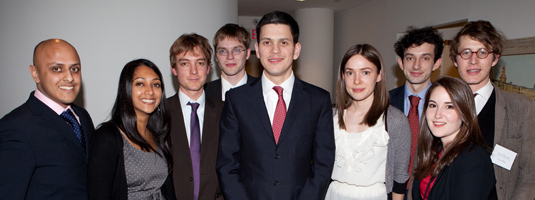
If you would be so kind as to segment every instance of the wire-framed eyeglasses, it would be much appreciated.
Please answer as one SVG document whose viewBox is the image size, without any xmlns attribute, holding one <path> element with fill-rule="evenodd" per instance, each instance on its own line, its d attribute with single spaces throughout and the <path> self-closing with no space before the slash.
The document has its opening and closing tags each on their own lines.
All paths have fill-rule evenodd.
<svg viewBox="0 0 535 200">
<path fill-rule="evenodd" d="M 242 55 L 240 54 L 246 50 L 242 48 L 235 48 L 231 50 L 232 55 L 236 56 L 238 55 Z M 221 48 L 223 49 L 218 49 L 216 52 L 218 56 L 227 56 L 229 52 L 227 49 L 225 49 Z"/>
<path fill-rule="evenodd" d="M 487 58 L 489 54 L 494 53 L 484 48 L 482 48 L 476 51 L 472 51 L 471 49 L 465 49 L 461 50 L 459 54 L 458 54 L 461 58 L 466 60 L 471 58 L 474 53 L 476 54 L 477 58 L 482 59 L 483 59 Z"/>
</svg>

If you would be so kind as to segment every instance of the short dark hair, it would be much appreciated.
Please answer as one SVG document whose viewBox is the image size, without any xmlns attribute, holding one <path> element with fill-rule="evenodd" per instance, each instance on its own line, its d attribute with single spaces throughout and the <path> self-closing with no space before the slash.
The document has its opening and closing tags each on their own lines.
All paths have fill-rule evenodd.
<svg viewBox="0 0 535 200">
<path fill-rule="evenodd" d="M 159 154 L 140 134 L 137 129 L 137 118 L 134 107 L 132 97 L 132 88 L 135 70 L 141 66 L 146 66 L 155 72 L 161 80 L 161 86 L 162 94 L 160 99 L 160 103 L 157 110 L 150 114 L 147 126 L 148 129 L 152 134 L 154 141 L 163 154 L 161 156 L 165 158 L 168 164 L 169 169 L 171 169 L 172 159 L 170 152 L 169 125 L 169 115 L 166 108 L 166 97 L 164 84 L 161 73 L 157 66 L 151 61 L 144 59 L 139 59 L 128 62 L 124 67 L 120 75 L 119 82 L 119 86 L 117 92 L 117 96 L 111 114 L 111 120 L 103 124 L 112 124 L 122 130 L 128 139 L 139 146 L 142 150 L 149 151 L 153 151 Z"/>
<path fill-rule="evenodd" d="M 460 49 L 458 49 L 460 45 L 460 38 L 463 36 L 467 36 L 474 40 L 476 40 L 483 44 L 488 50 L 497 55 L 502 55 L 503 43 L 506 39 L 504 35 L 499 31 L 488 21 L 479 20 L 477 21 L 473 21 L 468 23 L 463 27 L 452 41 L 450 51 L 450 58 L 455 62 Z"/>
<path fill-rule="evenodd" d="M 298 43 L 299 33 L 299 28 L 298 24 L 293 17 L 289 14 L 284 12 L 279 11 L 275 11 L 264 15 L 258 23 L 256 27 L 256 31 L 259 37 L 260 35 L 261 37 L 261 30 L 264 25 L 271 24 L 279 24 L 288 25 L 290 28 L 293 39 L 294 44 Z M 259 40 L 257 40 L 258 44 Z"/>
<path fill-rule="evenodd" d="M 176 56 L 184 53 L 193 52 L 197 49 L 205 56 L 206 60 L 208 66 L 211 65 L 211 57 L 213 51 L 207 39 L 204 37 L 195 33 L 189 34 L 184 34 L 179 37 L 173 44 L 170 49 L 170 59 L 171 67 L 174 68 L 176 64 Z"/>
<path fill-rule="evenodd" d="M 440 33 L 434 28 L 429 26 L 418 29 L 418 28 L 411 26 L 407 30 L 406 34 L 394 44 L 395 51 L 398 56 L 403 59 L 405 51 L 409 48 L 415 46 L 419 46 L 424 43 L 428 43 L 434 45 L 435 49 L 434 50 L 434 63 L 441 57 L 443 51 L 444 45 L 444 41 Z"/>
<path fill-rule="evenodd" d="M 350 106 L 353 101 L 352 97 L 349 94 L 346 89 L 345 83 L 343 79 L 343 74 L 345 73 L 346 65 L 349 59 L 357 55 L 361 55 L 367 60 L 376 66 L 379 74 L 383 68 L 384 69 L 382 58 L 378 50 L 369 44 L 358 44 L 349 48 L 342 60 L 339 71 L 336 86 L 336 108 L 338 115 L 339 128 L 345 130 L 346 128 L 343 116 L 344 116 L 344 110 Z M 386 74 L 383 69 L 381 75 L 382 77 L 380 81 L 375 84 L 374 93 L 374 99 L 371 107 L 364 117 L 362 124 L 368 125 L 370 127 L 375 125 L 382 114 L 386 112 L 389 105 L 389 94 L 387 88 Z"/>
<path fill-rule="evenodd" d="M 245 48 L 249 48 L 251 41 L 250 35 L 249 34 L 247 30 L 243 27 L 236 24 L 228 23 L 221 27 L 216 33 L 213 39 L 213 45 L 215 50 L 217 50 L 219 43 L 219 41 L 226 39 L 226 38 L 231 39 L 235 39 L 242 43 L 245 47 Z"/>
</svg>

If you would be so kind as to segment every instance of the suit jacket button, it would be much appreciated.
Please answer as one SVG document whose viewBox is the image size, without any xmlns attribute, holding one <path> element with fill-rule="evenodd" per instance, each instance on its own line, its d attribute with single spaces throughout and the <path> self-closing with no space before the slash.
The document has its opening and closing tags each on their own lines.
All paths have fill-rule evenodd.
<svg viewBox="0 0 535 200">
<path fill-rule="evenodd" d="M 273 183 L 274 187 L 275 186 L 279 185 L 279 183 L 280 182 L 276 181 L 274 182 Z"/>
<path fill-rule="evenodd" d="M 193 177 L 189 177 L 189 180 L 190 182 L 193 181 Z"/>
</svg>

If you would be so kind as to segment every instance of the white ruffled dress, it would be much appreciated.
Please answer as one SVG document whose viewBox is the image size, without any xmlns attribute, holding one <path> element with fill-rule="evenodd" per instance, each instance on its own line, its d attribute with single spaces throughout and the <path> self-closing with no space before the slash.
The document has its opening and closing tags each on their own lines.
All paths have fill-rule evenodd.
<svg viewBox="0 0 535 200">
<path fill-rule="evenodd" d="M 387 145 L 389 140 L 389 136 L 385 129 L 383 116 L 381 116 L 375 126 L 368 128 L 362 132 L 358 133 L 352 133 L 339 129 L 337 114 L 333 117 L 334 123 L 334 129 L 336 148 L 336 154 L 334 167 L 332 175 L 332 181 L 327 192 L 325 200 L 383 200 L 387 199 L 385 181 L 387 150 Z"/>
</svg>

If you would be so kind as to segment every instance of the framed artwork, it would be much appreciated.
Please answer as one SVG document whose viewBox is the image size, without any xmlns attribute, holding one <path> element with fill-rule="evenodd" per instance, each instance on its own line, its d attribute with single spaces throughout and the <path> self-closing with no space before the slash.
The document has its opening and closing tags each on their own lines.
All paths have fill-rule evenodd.
<svg viewBox="0 0 535 200">
<path fill-rule="evenodd" d="M 535 37 L 530 37 L 526 38 L 513 39 L 505 41 L 503 52 L 497 65 L 492 68 L 491 75 L 491 79 L 496 86 L 504 90 L 519 93 L 527 96 L 535 100 Z"/>
</svg>

